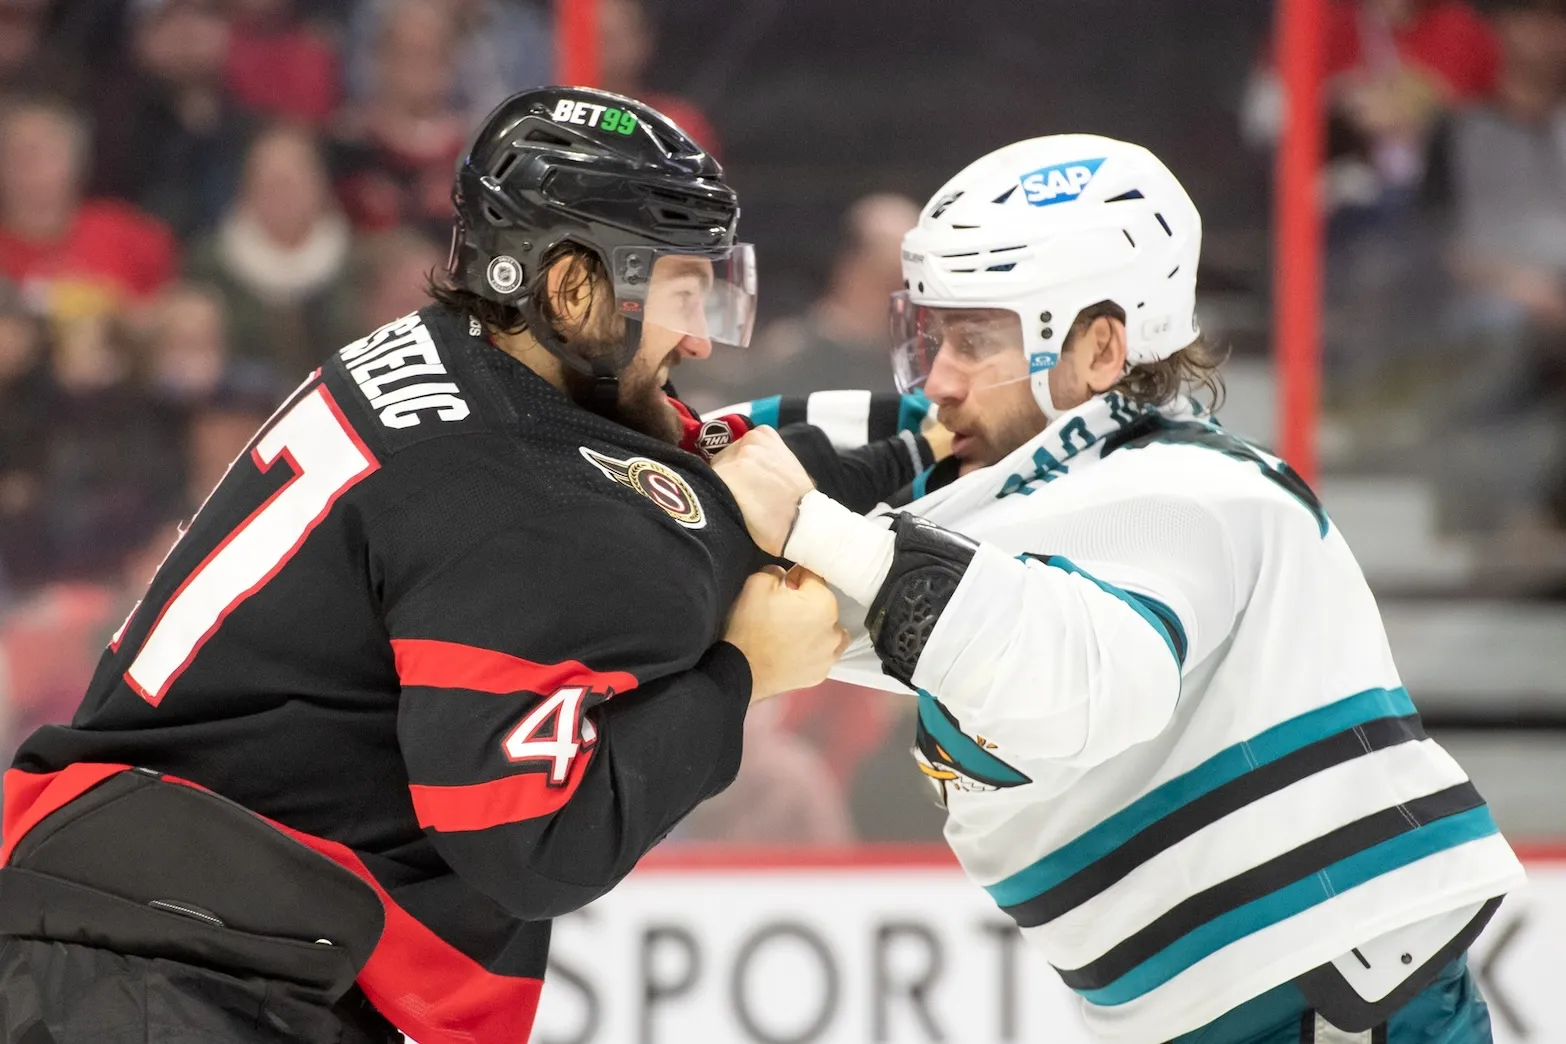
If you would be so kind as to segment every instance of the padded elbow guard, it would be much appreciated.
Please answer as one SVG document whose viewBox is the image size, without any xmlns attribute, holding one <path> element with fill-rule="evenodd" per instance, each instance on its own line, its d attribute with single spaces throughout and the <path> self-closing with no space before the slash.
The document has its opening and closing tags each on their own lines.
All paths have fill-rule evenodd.
<svg viewBox="0 0 1566 1044">
<path fill-rule="evenodd" d="M 913 672 L 935 625 L 955 591 L 979 546 L 973 541 L 908 513 L 898 513 L 892 524 L 895 542 L 891 568 L 871 605 L 865 623 L 886 673 L 911 688 Z"/>
</svg>

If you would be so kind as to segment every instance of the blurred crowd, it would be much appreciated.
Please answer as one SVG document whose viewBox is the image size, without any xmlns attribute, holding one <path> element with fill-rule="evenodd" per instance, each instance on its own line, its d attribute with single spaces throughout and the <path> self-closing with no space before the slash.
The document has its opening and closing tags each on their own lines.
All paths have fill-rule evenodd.
<svg viewBox="0 0 1566 1044">
<path fill-rule="evenodd" d="M 451 174 L 469 127 L 508 93 L 554 80 L 552 12 L 546 0 L 0 0 L 0 752 L 41 722 L 69 718 L 105 645 L 179 530 L 277 403 L 335 347 L 423 304 L 425 281 L 445 263 Z M 1361 464 L 1427 469 L 1439 485 L 1460 473 L 1464 488 L 1446 501 L 1448 524 L 1472 530 L 1560 535 L 1566 523 L 1566 0 L 1331 0 L 1326 44 L 1329 226 L 1327 380 Z M 753 713 L 739 782 L 681 826 L 678 837 L 766 842 L 930 839 L 942 820 L 910 760 L 911 702 L 829 684 Z M 681 393 L 698 408 L 826 387 L 888 387 L 886 297 L 901 285 L 898 248 L 920 205 L 898 192 L 870 191 L 848 204 L 837 227 L 812 230 L 815 298 L 793 315 L 773 315 L 748 353 L 716 357 L 676 375 Z M 646 80 L 657 39 L 656 8 L 635 0 L 600 0 L 601 85 L 657 105 L 722 159 L 720 132 L 697 105 Z M 1270 150 L 1287 118 L 1268 43 L 1260 39 L 1249 80 L 1232 85 L 1245 141 Z M 1000 127 L 998 140 L 1077 127 Z M 953 171 L 929 170 L 927 192 Z"/>
<path fill-rule="evenodd" d="M 1361 463 L 1373 469 L 1423 471 L 1440 490 L 1443 521 L 1450 529 L 1559 544 L 1566 524 L 1566 3 L 1554 0 L 1359 0 L 1331 4 L 1325 42 L 1327 164 L 1322 189 L 1328 216 L 1326 376 Z M 1278 84 L 1265 54 L 1250 82 L 1242 117 L 1247 137 L 1260 147 L 1273 143 L 1286 117 Z"/>
</svg>

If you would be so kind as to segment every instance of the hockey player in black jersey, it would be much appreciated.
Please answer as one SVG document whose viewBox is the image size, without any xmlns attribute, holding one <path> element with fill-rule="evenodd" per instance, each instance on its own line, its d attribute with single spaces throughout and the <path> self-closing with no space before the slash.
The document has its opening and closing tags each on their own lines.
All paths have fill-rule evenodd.
<svg viewBox="0 0 1566 1044">
<path fill-rule="evenodd" d="M 629 98 L 554 87 L 514 96 L 487 119 L 458 170 L 451 270 L 431 305 L 341 349 L 289 397 L 210 495 L 105 653 L 72 725 L 43 728 L 25 742 L 5 780 L 0 879 L 0 1041 L 21 1043 L 392 1041 L 400 1029 L 422 1044 L 519 1044 L 527 1039 L 544 971 L 551 919 L 610 890 L 685 814 L 734 778 L 748 702 L 820 680 L 840 650 L 835 601 L 818 579 L 766 567 L 729 493 L 696 451 L 719 448 L 743 421 L 700 423 L 669 396 L 669 372 L 749 336 L 756 282 L 750 247 L 735 242 L 736 202 L 717 165 L 665 117 Z M 839 459 L 818 431 L 790 436 L 839 499 L 883 497 L 928 463 L 928 447 L 897 440 Z"/>
</svg>

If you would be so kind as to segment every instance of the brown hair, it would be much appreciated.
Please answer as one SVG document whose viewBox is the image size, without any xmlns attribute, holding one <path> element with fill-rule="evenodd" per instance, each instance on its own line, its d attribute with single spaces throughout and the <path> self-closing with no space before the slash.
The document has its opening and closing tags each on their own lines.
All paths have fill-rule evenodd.
<svg viewBox="0 0 1566 1044">
<path fill-rule="evenodd" d="M 1167 404 L 1183 391 L 1206 394 L 1208 409 L 1214 411 L 1222 406 L 1225 396 L 1225 385 L 1219 369 L 1228 356 L 1228 351 L 1212 345 L 1199 333 L 1197 339 L 1163 360 L 1132 366 L 1112 389 L 1138 404 L 1155 406 Z M 1113 302 L 1105 300 L 1083 309 L 1071 326 L 1066 342 L 1067 351 L 1080 334 L 1098 318 L 1107 317 L 1125 324 L 1126 312 Z"/>
<path fill-rule="evenodd" d="M 566 257 L 572 261 L 560 291 L 564 295 L 574 294 L 580 288 L 598 283 L 607 284 L 610 277 L 606 266 L 597 252 L 567 240 L 549 251 L 530 279 L 524 294 L 534 302 L 541 316 L 553 324 L 555 316 L 548 294 L 547 273 L 554 263 Z M 528 325 L 518 305 L 497 302 L 454 284 L 447 272 L 432 272 L 426 290 L 434 301 L 460 314 L 467 314 L 478 320 L 486 329 L 500 333 L 513 334 L 524 332 Z M 591 321 L 591 304 L 583 321 Z"/>
</svg>

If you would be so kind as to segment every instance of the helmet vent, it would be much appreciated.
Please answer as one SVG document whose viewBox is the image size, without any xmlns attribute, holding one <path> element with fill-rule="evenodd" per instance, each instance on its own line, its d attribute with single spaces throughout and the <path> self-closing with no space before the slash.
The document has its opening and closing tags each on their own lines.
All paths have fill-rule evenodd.
<svg viewBox="0 0 1566 1044">
<path fill-rule="evenodd" d="M 533 128 L 526 136 L 524 140 L 530 143 L 536 143 L 564 147 L 570 147 L 573 143 L 570 139 L 558 134 L 553 133 L 543 128 Z M 509 154 L 506 160 L 514 160 L 516 154 Z M 497 171 L 496 178 L 501 175 Z"/>
<path fill-rule="evenodd" d="M 491 178 L 496 182 L 502 182 L 506 176 L 515 165 L 518 155 L 515 151 L 508 151 L 501 158 L 492 171 Z"/>
<path fill-rule="evenodd" d="M 1168 235 L 1172 238 L 1173 234 L 1169 224 L 1161 213 L 1155 212 L 1154 216 L 1166 233 Z"/>
<path fill-rule="evenodd" d="M 1015 191 L 1017 186 L 1013 185 L 991 202 L 997 204 L 1002 204 L 1006 203 Z"/>
<path fill-rule="evenodd" d="M 707 228 L 726 225 L 732 220 L 733 212 L 722 201 L 698 194 L 643 185 L 637 188 L 647 199 L 647 211 L 660 226 L 683 228 Z"/>
<path fill-rule="evenodd" d="M 962 224 L 954 224 L 949 227 L 955 230 L 969 230 L 978 228 L 981 226 Z"/>
<path fill-rule="evenodd" d="M 505 226 L 510 224 L 509 220 L 495 207 L 491 204 L 486 204 L 483 209 L 484 214 L 491 224 L 498 226 Z"/>
<path fill-rule="evenodd" d="M 1137 246 L 1135 242 L 1128 230 L 1122 229 L 1123 234 L 1133 249 Z"/>
<path fill-rule="evenodd" d="M 1181 265 L 1176 265 L 1174 269 L 1172 269 L 1166 278 L 1170 278 L 1171 279 L 1177 274 L 1180 269 Z"/>
<path fill-rule="evenodd" d="M 1017 244 L 1017 245 L 1002 247 L 992 248 L 989 253 L 996 253 L 1009 252 L 1024 249 L 1027 244 Z"/>
<path fill-rule="evenodd" d="M 939 219 L 949 207 L 954 203 L 964 194 L 964 190 L 960 190 L 943 197 L 937 201 L 930 213 L 932 219 Z M 953 226 L 956 227 L 965 227 L 963 226 Z"/>
<path fill-rule="evenodd" d="M 1104 202 L 1115 202 L 1142 199 L 1146 197 L 1137 189 L 1131 189 L 1119 195 L 1109 198 Z"/>
<path fill-rule="evenodd" d="M 1009 272 L 1015 268 L 1016 262 L 1008 262 L 1008 263 L 993 265 L 987 268 L 986 271 L 991 272 Z"/>
</svg>

